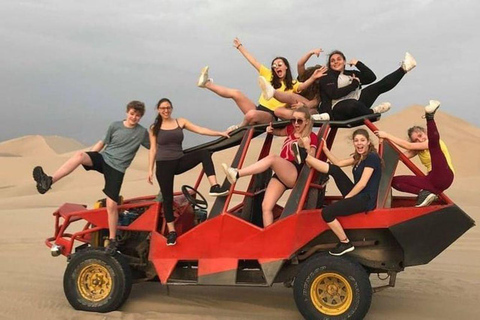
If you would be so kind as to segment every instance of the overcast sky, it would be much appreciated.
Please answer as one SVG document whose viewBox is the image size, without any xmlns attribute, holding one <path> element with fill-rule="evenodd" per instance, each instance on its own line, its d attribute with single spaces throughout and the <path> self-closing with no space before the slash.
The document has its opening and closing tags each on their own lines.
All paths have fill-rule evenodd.
<svg viewBox="0 0 480 320">
<path fill-rule="evenodd" d="M 431 97 L 442 101 L 442 110 L 480 126 L 480 101 L 478 56 L 480 47 L 479 23 L 480 1 L 446 0 L 343 1 L 339 0 L 303 1 L 269 1 L 247 0 L 188 1 L 50 0 L 0 0 L 0 79 L 3 105 L 0 132 L 0 141 L 31 134 L 58 135 L 74 138 L 86 144 L 91 144 L 102 138 L 109 124 L 124 117 L 126 104 L 133 99 L 147 103 L 147 113 L 141 123 L 146 127 L 154 120 L 154 104 L 162 97 L 169 97 L 174 105 L 174 116 L 182 116 L 197 124 L 221 130 L 240 121 L 242 114 L 232 101 L 223 99 L 204 89 L 196 88 L 196 82 L 201 68 L 208 64 L 215 82 L 240 89 L 256 102 L 260 92 L 256 84 L 256 72 L 232 45 L 233 38 L 238 36 L 246 47 L 259 61 L 268 66 L 273 58 L 280 55 L 288 58 L 293 67 L 301 56 L 310 49 L 321 47 L 327 52 L 336 49 L 342 50 L 348 59 L 357 58 L 371 68 L 379 79 L 397 68 L 407 50 L 417 58 L 418 66 L 392 91 L 380 97 L 376 102 L 391 101 L 395 113 L 413 104 L 426 104 Z M 325 63 L 326 55 L 311 59 L 311 63 Z"/>
</svg>

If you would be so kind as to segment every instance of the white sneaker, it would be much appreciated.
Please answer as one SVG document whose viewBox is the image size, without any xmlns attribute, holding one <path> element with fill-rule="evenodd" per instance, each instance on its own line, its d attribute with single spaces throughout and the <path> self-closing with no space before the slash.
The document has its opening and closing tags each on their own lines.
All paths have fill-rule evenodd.
<svg viewBox="0 0 480 320">
<path fill-rule="evenodd" d="M 440 106 L 440 101 L 436 100 L 430 100 L 429 103 L 430 104 L 425 107 L 425 112 L 428 114 L 434 114 Z"/>
<path fill-rule="evenodd" d="M 417 64 L 415 59 L 414 58 L 410 53 L 406 52 L 404 59 L 402 62 L 402 69 L 406 72 L 408 72 L 414 68 L 415 68 L 416 64 Z"/>
<path fill-rule="evenodd" d="M 208 73 L 209 67 L 207 66 L 205 66 L 202 70 L 199 78 L 197 84 L 198 87 L 205 88 L 207 82 L 211 81 L 210 80 L 208 77 Z"/>
<path fill-rule="evenodd" d="M 319 114 L 315 114 L 311 115 L 311 118 L 314 120 L 318 120 L 329 121 L 330 119 L 330 117 L 328 113 L 323 113 Z"/>
<path fill-rule="evenodd" d="M 222 163 L 222 166 L 225 173 L 228 181 L 232 184 L 236 182 L 237 178 L 238 169 L 232 168 L 233 167 L 228 167 L 228 165 L 224 163 Z"/>
<path fill-rule="evenodd" d="M 273 98 L 275 90 L 271 84 L 262 76 L 259 76 L 258 79 L 258 85 L 260 86 L 264 99 L 269 100 Z"/>
<path fill-rule="evenodd" d="M 388 102 L 384 102 L 384 103 L 378 105 L 372 108 L 372 111 L 375 113 L 384 113 L 390 110 L 391 106 L 392 105 Z"/>
</svg>

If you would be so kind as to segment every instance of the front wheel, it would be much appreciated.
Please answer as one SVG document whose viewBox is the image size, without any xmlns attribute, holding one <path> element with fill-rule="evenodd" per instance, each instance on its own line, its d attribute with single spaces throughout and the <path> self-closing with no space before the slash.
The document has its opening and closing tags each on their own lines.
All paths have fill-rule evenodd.
<svg viewBox="0 0 480 320">
<path fill-rule="evenodd" d="M 65 271 L 64 278 L 64 291 L 68 301 L 75 309 L 80 310 L 98 312 L 108 312 L 113 311 L 119 308 L 127 298 L 131 290 L 132 284 L 131 272 L 128 264 L 120 254 L 116 253 L 112 256 L 107 254 L 103 251 L 91 249 L 86 249 L 74 254 Z"/>
<path fill-rule="evenodd" d="M 300 270 L 294 281 L 294 297 L 297 307 L 306 320 L 320 319 L 363 319 L 367 312 L 370 306 L 372 297 L 372 290 L 368 275 L 361 265 L 355 261 L 347 257 L 336 257 L 326 254 L 319 254 L 307 260 Z"/>
</svg>

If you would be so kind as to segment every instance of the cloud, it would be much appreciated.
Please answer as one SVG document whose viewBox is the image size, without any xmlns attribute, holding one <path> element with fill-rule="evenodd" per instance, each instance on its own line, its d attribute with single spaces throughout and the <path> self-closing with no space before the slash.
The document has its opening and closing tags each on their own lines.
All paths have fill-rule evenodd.
<svg viewBox="0 0 480 320">
<path fill-rule="evenodd" d="M 195 86 L 199 71 L 205 65 L 209 65 L 216 83 L 240 89 L 255 102 L 260 93 L 255 80 L 256 72 L 232 46 L 232 38 L 239 36 L 248 50 L 262 63 L 267 64 L 277 55 L 287 56 L 292 66 L 309 49 L 321 47 L 328 51 L 341 48 L 349 58 L 355 57 L 364 61 L 381 77 L 397 68 L 406 50 L 411 51 L 417 58 L 419 66 L 404 78 L 397 88 L 381 97 L 382 101 L 391 100 L 395 111 L 414 103 L 421 103 L 433 97 L 443 100 L 443 110 L 472 121 L 480 125 L 479 111 L 472 104 L 480 98 L 474 84 L 476 53 L 479 49 L 476 14 L 480 6 L 476 1 L 456 1 L 453 10 L 451 1 L 320 1 L 302 3 L 291 1 L 125 1 L 64 1 L 56 0 L 14 1 L 0 0 L 0 10 L 2 44 L 0 74 L 4 101 L 10 109 L 0 132 L 0 141 L 26 134 L 57 134 L 76 138 L 85 143 L 92 143 L 102 136 L 108 124 L 124 116 L 124 106 L 132 99 L 144 100 L 150 106 L 143 122 L 147 126 L 154 118 L 153 106 L 160 97 L 169 96 L 176 106 L 175 116 L 184 116 L 201 125 L 221 129 L 240 120 L 241 114 L 234 103 Z M 311 63 L 324 63 L 326 56 L 322 56 Z M 209 116 L 213 111 L 219 116 L 213 119 Z"/>
</svg>

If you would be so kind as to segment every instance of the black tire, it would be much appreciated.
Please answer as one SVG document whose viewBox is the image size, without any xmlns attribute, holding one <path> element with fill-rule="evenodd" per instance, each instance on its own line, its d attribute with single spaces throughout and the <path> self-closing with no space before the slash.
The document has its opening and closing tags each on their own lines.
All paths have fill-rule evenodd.
<svg viewBox="0 0 480 320">
<path fill-rule="evenodd" d="M 118 252 L 114 256 L 106 254 L 103 250 L 85 249 L 73 255 L 64 273 L 64 291 L 67 299 L 74 309 L 80 310 L 98 312 L 109 312 L 118 309 L 125 301 L 128 297 L 130 293 L 132 285 L 132 278 L 130 268 L 125 259 Z"/>
<path fill-rule="evenodd" d="M 308 320 L 327 319 L 363 319 L 370 307 L 372 296 L 372 290 L 368 275 L 364 269 L 359 263 L 348 257 L 335 257 L 328 254 L 316 254 L 304 263 L 295 279 L 293 287 L 294 297 L 297 307 L 304 318 Z"/>
</svg>

